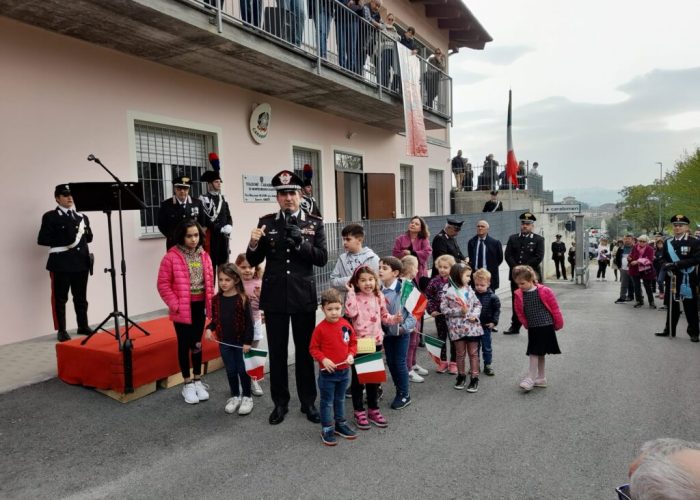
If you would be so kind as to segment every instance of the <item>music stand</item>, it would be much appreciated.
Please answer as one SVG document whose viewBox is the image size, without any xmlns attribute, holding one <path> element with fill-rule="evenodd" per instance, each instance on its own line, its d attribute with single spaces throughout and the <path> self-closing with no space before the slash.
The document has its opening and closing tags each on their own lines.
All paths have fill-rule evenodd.
<svg viewBox="0 0 700 500">
<path fill-rule="evenodd" d="M 139 210 L 146 207 L 142 201 L 143 193 L 141 185 L 136 182 L 122 182 L 115 177 L 116 182 L 97 182 L 69 183 L 70 189 L 76 206 L 81 212 L 98 211 L 103 211 L 107 215 L 110 262 L 110 267 L 103 270 L 110 274 L 113 310 L 80 344 L 85 345 L 93 335 L 101 331 L 109 333 L 103 326 L 110 320 L 114 320 L 114 336 L 119 345 L 119 350 L 124 353 L 125 380 L 125 393 L 133 392 L 132 379 L 132 364 L 131 353 L 132 345 L 129 333 L 130 326 L 137 328 L 146 335 L 151 335 L 147 331 L 128 317 L 128 308 L 126 278 L 126 265 L 124 255 L 124 244 L 122 218 L 122 210 Z M 113 210 L 119 211 L 119 229 L 121 256 L 121 270 L 124 306 L 124 313 L 120 311 L 118 306 L 112 223 L 111 216 Z M 120 318 L 124 319 L 125 330 L 122 338 L 120 334 Z M 108 169 L 95 158 L 98 163 L 114 177 Z"/>
</svg>

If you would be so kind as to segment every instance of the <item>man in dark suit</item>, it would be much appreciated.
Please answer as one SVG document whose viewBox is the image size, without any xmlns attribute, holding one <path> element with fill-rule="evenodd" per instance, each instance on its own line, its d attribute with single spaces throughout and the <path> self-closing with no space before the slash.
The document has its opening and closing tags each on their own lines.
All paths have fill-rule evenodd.
<svg viewBox="0 0 700 500">
<path fill-rule="evenodd" d="M 68 298 L 68 291 L 72 293 L 78 328 L 77 334 L 88 334 L 92 332 L 88 325 L 86 292 L 89 272 L 91 268 L 91 258 L 88 247 L 93 238 L 89 223 L 88 217 L 75 211 L 69 184 L 56 185 L 54 196 L 58 205 L 55 209 L 44 214 L 38 237 L 38 244 L 50 247 L 46 269 L 50 272 L 52 291 L 52 309 L 58 342 L 71 340 L 66 328 L 65 308 Z"/>
<path fill-rule="evenodd" d="M 445 254 L 452 255 L 458 263 L 465 261 L 465 256 L 463 255 L 456 239 L 461 229 L 463 222 L 452 218 L 447 218 L 447 222 L 445 226 L 434 238 L 432 242 L 432 257 L 434 262 L 440 256 Z M 437 276 L 437 270 L 434 266 L 432 272 L 432 277 Z"/>
<path fill-rule="evenodd" d="M 476 235 L 467 242 L 467 250 L 470 264 L 474 271 L 484 268 L 491 273 L 491 289 L 495 292 L 499 286 L 499 267 L 504 259 L 502 243 L 488 234 L 489 228 L 488 222 L 481 220 L 476 223 Z"/>
<path fill-rule="evenodd" d="M 510 236 L 507 243 L 504 257 L 510 269 L 509 277 L 511 292 L 511 301 L 513 309 L 510 328 L 503 333 L 506 334 L 518 334 L 521 326 L 521 324 L 515 313 L 514 304 L 514 293 L 518 286 L 513 280 L 512 275 L 513 268 L 519 265 L 530 265 L 536 272 L 539 280 L 542 281 L 542 274 L 540 266 L 544 256 L 545 250 L 543 237 L 533 232 L 536 217 L 531 212 L 525 212 L 520 215 L 521 232 Z"/>
<path fill-rule="evenodd" d="M 551 243 L 551 247 L 552 259 L 554 261 L 556 270 L 556 275 L 558 280 L 563 274 L 563 279 L 567 281 L 566 266 L 566 247 L 565 243 L 561 241 L 561 235 L 557 233 L 556 237 L 556 241 Z"/>
<path fill-rule="evenodd" d="M 273 425 L 281 423 L 287 413 L 290 398 L 287 367 L 289 327 L 290 319 L 295 347 L 295 367 L 297 392 L 301 405 L 301 411 L 314 423 L 320 423 L 320 416 L 315 404 L 317 394 L 315 377 L 314 362 L 308 350 L 312 333 L 315 327 L 315 314 L 318 306 L 313 266 L 322 267 L 327 263 L 328 256 L 323 221 L 320 217 L 305 213 L 301 208 L 301 198 L 302 180 L 292 172 L 285 170 L 273 176 L 272 186 L 278 191 L 276 197 L 280 210 L 260 218 L 257 227 L 252 230 L 246 257 L 253 267 L 266 260 L 266 268 L 261 289 L 260 308 L 265 314 L 270 366 L 271 396 L 275 407 L 269 417 L 269 423 Z"/>
<path fill-rule="evenodd" d="M 191 180 L 188 176 L 179 176 L 173 180 L 174 194 L 173 196 L 162 201 L 159 209 L 158 218 L 158 227 L 161 232 L 166 238 L 166 249 L 169 249 L 176 244 L 173 238 L 175 229 L 180 222 L 187 219 L 192 219 L 197 221 L 203 228 L 207 227 L 207 223 L 204 209 L 202 203 L 199 199 L 192 199 L 189 195 Z"/>
<path fill-rule="evenodd" d="M 680 314 L 680 307 L 682 302 L 688 325 L 688 333 L 692 342 L 700 342 L 700 332 L 698 314 L 698 271 L 697 267 L 700 263 L 700 241 L 689 234 L 689 218 L 681 214 L 677 214 L 670 219 L 673 226 L 673 235 L 664 242 L 663 256 L 664 266 L 666 270 L 664 303 L 667 308 L 666 322 L 663 332 L 658 332 L 654 335 L 663 337 L 668 336 L 675 337 L 676 329 Z M 675 289 L 671 288 L 672 278 L 675 278 Z M 669 250 L 669 243 L 673 251 Z M 669 323 L 671 328 L 669 332 Z"/>
</svg>

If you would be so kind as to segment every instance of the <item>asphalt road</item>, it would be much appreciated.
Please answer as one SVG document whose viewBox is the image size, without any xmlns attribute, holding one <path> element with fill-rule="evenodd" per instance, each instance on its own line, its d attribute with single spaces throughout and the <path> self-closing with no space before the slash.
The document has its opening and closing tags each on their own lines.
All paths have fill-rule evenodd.
<svg viewBox="0 0 700 500">
<path fill-rule="evenodd" d="M 614 487 L 626 481 L 627 468 L 643 441 L 664 436 L 700 440 L 700 344 L 690 344 L 682 317 L 677 339 L 655 338 L 652 333 L 664 324 L 663 312 L 615 304 L 617 282 L 593 282 L 588 290 L 560 282 L 552 284 L 564 312 L 566 326 L 558 337 L 563 354 L 546 359 L 550 387 L 523 394 L 516 384 L 526 369 L 526 334 L 515 336 L 494 335 L 494 377 L 482 377 L 478 394 L 452 389 L 454 377 L 430 373 L 425 383 L 412 385 L 413 404 L 400 412 L 388 409 L 388 396 L 381 403 L 390 427 L 362 432 L 358 440 L 329 448 L 320 444 L 319 427 L 305 420 L 293 398 L 288 418 L 278 427 L 266 424 L 272 405 L 268 395 L 257 399 L 252 415 L 241 417 L 223 413 L 228 387 L 222 370 L 206 378 L 211 387 L 211 401 L 192 406 L 184 404 L 178 388 L 160 391 L 129 404 L 121 404 L 88 389 L 67 385 L 55 379 L 0 395 L 0 498 L 373 498 L 431 498 L 596 499 L 615 498 Z M 505 299 L 501 331 L 506 328 L 511 306 Z M 420 364 L 430 366 L 426 353 L 421 350 Z M 390 396 L 393 390 L 390 383 L 384 386 Z"/>
</svg>

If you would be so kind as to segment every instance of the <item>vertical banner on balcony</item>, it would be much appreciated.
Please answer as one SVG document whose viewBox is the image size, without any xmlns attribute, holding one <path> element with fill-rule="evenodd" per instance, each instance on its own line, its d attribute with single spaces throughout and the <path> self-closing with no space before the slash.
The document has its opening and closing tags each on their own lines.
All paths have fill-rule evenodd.
<svg viewBox="0 0 700 500">
<path fill-rule="evenodd" d="M 402 85 L 407 146 L 407 155 L 411 156 L 428 157 L 427 139 L 424 122 L 421 83 L 420 59 L 411 54 L 410 50 L 401 44 L 397 43 Z"/>
</svg>

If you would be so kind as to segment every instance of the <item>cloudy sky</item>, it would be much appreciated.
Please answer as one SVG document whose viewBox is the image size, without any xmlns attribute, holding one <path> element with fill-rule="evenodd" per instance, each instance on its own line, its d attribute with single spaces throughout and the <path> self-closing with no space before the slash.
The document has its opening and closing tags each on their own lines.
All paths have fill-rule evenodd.
<svg viewBox="0 0 700 500">
<path fill-rule="evenodd" d="M 513 90 L 513 136 L 515 153 L 519 160 L 539 161 L 546 188 L 555 190 L 555 199 L 573 193 L 581 199 L 598 197 L 594 202 L 614 201 L 616 192 L 625 185 L 650 183 L 659 176 L 659 161 L 667 170 L 687 151 L 700 147 L 700 30 L 696 28 L 700 13 L 700 0 L 668 0 L 662 3 L 645 0 L 467 0 L 467 5 L 494 39 L 484 51 L 464 50 L 450 57 L 450 72 L 455 81 L 454 94 L 455 126 L 452 130 L 453 149 L 461 148 L 473 164 L 481 165 L 486 154 L 492 152 L 501 163 L 505 160 L 508 88 Z"/>
</svg>

